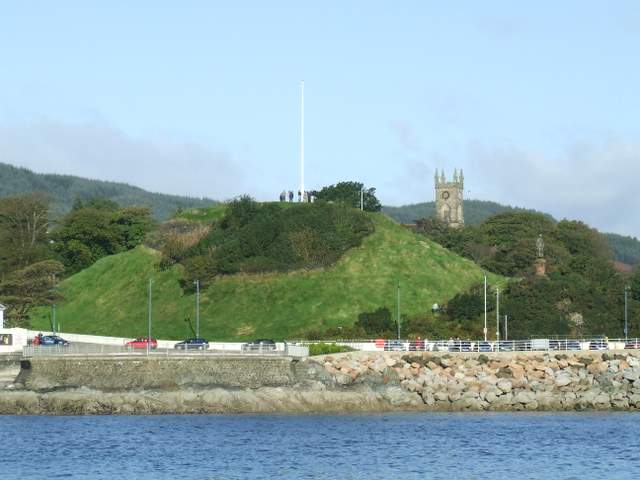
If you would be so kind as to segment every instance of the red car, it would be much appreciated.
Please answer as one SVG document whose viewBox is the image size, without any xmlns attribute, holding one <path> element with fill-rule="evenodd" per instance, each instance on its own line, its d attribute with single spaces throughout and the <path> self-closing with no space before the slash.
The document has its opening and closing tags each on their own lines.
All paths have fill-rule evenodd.
<svg viewBox="0 0 640 480">
<path fill-rule="evenodd" d="M 157 340 L 152 338 L 151 337 L 150 342 L 147 337 L 139 337 L 134 340 L 130 341 L 125 344 L 125 347 L 129 348 L 140 349 L 147 349 L 147 343 L 151 349 L 156 349 L 158 345 Z"/>
</svg>

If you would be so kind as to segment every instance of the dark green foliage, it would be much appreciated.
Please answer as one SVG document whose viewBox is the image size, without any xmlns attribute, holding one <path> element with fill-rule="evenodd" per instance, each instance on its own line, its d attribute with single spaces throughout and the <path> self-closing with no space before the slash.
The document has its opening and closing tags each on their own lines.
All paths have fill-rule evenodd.
<svg viewBox="0 0 640 480">
<path fill-rule="evenodd" d="M 519 212 L 528 212 L 539 213 L 532 210 L 502 205 L 494 202 L 477 200 L 464 200 L 464 207 L 465 220 L 467 227 L 477 225 L 492 216 L 510 211 Z M 400 223 L 413 224 L 421 221 L 435 219 L 435 202 L 427 202 L 397 207 L 383 206 L 382 211 Z M 602 233 L 612 251 L 615 260 L 632 265 L 640 264 L 640 241 L 634 237 L 623 236 L 612 233 Z M 553 219 L 551 215 L 544 214 L 549 219 Z"/>
<path fill-rule="evenodd" d="M 30 194 L 0 199 L 0 277 L 14 270 L 26 267 L 28 265 L 51 257 L 48 234 L 49 222 L 48 202 L 45 196 L 37 194 Z"/>
<path fill-rule="evenodd" d="M 54 242 L 54 250 L 60 257 L 69 273 L 77 272 L 89 266 L 102 257 L 125 251 L 133 248 L 140 244 L 153 225 L 149 209 L 144 207 L 131 207 L 119 208 L 117 204 L 111 201 L 93 200 L 85 204 L 78 202 L 74 205 L 74 209 L 66 216 L 62 220 L 52 235 Z"/>
<path fill-rule="evenodd" d="M 349 347 L 341 345 L 325 343 L 316 343 L 309 345 L 309 355 L 311 356 L 338 353 L 353 351 L 353 349 Z"/>
<path fill-rule="evenodd" d="M 603 235 L 606 237 L 608 244 L 614 252 L 614 259 L 621 262 L 631 265 L 636 265 L 640 264 L 640 242 L 636 237 L 624 236 L 612 233 L 604 233 Z"/>
<path fill-rule="evenodd" d="M 465 223 L 468 225 L 477 225 L 491 216 L 509 211 L 526 212 L 535 212 L 534 210 L 502 205 L 495 202 L 478 200 L 464 200 L 464 211 Z M 425 202 L 397 207 L 385 206 L 382 207 L 382 212 L 390 216 L 400 223 L 408 224 L 412 224 L 422 219 L 435 217 L 435 202 Z"/>
<path fill-rule="evenodd" d="M 458 321 L 463 324 L 469 324 L 484 315 L 484 285 L 480 284 L 465 292 L 460 293 L 453 297 L 447 304 L 447 309 L 446 314 L 451 320 Z M 492 312 L 495 308 L 494 292 L 488 290 L 487 299 L 487 308 L 488 312 Z"/>
<path fill-rule="evenodd" d="M 60 300 L 61 296 L 55 289 L 56 282 L 64 268 L 61 263 L 53 260 L 44 260 L 15 271 L 8 275 L 0 284 L 0 296 L 7 307 L 7 327 L 30 328 L 29 314 L 33 307 L 52 304 Z"/>
<path fill-rule="evenodd" d="M 363 183 L 350 181 L 348 182 L 340 182 L 336 184 L 322 188 L 316 195 L 317 199 L 329 202 L 339 202 L 354 208 L 360 208 L 361 196 L 361 192 L 364 187 Z M 375 195 L 376 188 L 366 188 L 363 195 L 364 204 L 363 208 L 365 211 L 376 212 L 380 211 L 382 207 L 381 204 Z"/>
<path fill-rule="evenodd" d="M 581 222 L 564 220 L 557 223 L 544 215 L 528 212 L 506 212 L 489 218 L 479 225 L 456 230 L 448 229 L 432 219 L 417 225 L 423 233 L 444 246 L 472 259 L 488 270 L 519 279 L 510 283 L 503 296 L 502 313 L 510 316 L 509 329 L 511 338 L 538 336 L 563 335 L 583 336 L 606 334 L 612 337 L 621 335 L 624 279 L 614 270 L 611 260 L 611 251 L 605 239 L 600 233 Z M 449 301 L 447 307 L 448 316 L 461 327 L 476 329 L 481 323 L 484 308 L 482 286 L 458 295 Z M 539 233 L 544 237 L 547 277 L 534 276 L 537 254 L 535 242 Z M 489 301 L 494 302 L 494 293 L 490 293 Z M 491 303 L 487 309 L 494 315 Z"/>
<path fill-rule="evenodd" d="M 340 204 L 329 204 L 321 201 L 311 204 L 281 205 L 277 203 L 260 204 L 246 196 L 229 204 L 222 218 L 213 224 L 211 231 L 194 246 L 185 252 L 181 261 L 185 267 L 186 285 L 196 278 L 204 282 L 216 276 L 239 273 L 280 272 L 306 268 L 315 268 L 331 265 L 341 257 L 348 249 L 359 245 L 364 237 L 373 231 L 373 224 L 366 215 Z"/>
<path fill-rule="evenodd" d="M 388 334 L 396 330 L 396 324 L 392 319 L 390 310 L 386 307 L 382 307 L 372 312 L 364 312 L 359 314 L 355 326 L 361 328 L 367 335 L 388 336 Z"/>
<path fill-rule="evenodd" d="M 78 199 L 83 202 L 93 198 L 105 198 L 124 206 L 143 205 L 151 209 L 155 218 L 160 219 L 167 219 L 179 208 L 204 207 L 217 203 L 212 200 L 161 194 L 148 192 L 140 188 L 121 183 L 93 180 L 73 176 L 50 174 L 38 174 L 26 169 L 0 163 L 0 198 L 28 193 L 43 192 L 47 194 L 51 201 L 51 212 L 54 218 L 58 218 L 68 213 Z"/>
</svg>

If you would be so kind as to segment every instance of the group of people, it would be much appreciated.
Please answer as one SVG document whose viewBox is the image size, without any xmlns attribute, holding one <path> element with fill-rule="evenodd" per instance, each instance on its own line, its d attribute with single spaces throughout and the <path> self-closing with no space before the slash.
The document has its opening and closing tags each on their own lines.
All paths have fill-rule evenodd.
<svg viewBox="0 0 640 480">
<path fill-rule="evenodd" d="M 298 194 L 298 202 L 313 203 L 316 198 L 315 192 L 311 191 L 307 191 L 301 192 L 299 189 Z M 283 190 L 281 193 L 279 198 L 280 202 L 294 202 L 294 192 L 291 190 Z"/>
</svg>

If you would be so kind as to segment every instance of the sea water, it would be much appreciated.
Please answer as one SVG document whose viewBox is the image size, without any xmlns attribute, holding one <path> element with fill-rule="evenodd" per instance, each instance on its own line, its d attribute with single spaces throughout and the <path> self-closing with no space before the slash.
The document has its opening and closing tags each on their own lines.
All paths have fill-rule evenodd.
<svg viewBox="0 0 640 480">
<path fill-rule="evenodd" d="M 521 413 L 452 413 L 333 415 L 86 416 L 78 417 L 30 416 L 0 416 L 0 479 L 203 479 L 475 479 L 634 479 L 640 477 L 640 413 Z"/>
</svg>

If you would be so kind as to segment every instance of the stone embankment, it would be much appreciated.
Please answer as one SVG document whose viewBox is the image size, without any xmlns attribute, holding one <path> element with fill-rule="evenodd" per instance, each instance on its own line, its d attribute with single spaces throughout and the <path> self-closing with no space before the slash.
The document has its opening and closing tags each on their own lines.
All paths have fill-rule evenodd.
<svg viewBox="0 0 640 480">
<path fill-rule="evenodd" d="M 390 400 L 399 406 L 418 406 L 422 409 L 437 411 L 482 410 L 618 410 L 640 409 L 640 357 L 637 353 L 617 352 L 582 352 L 499 354 L 495 355 L 418 353 L 406 355 L 367 355 L 362 353 L 326 357 L 321 361 L 324 369 L 332 378 L 334 383 L 347 388 L 363 384 L 398 384 L 404 393 Z"/>
<path fill-rule="evenodd" d="M 577 410 L 640 410 L 640 352 L 543 352 L 483 354 L 421 352 L 401 353 L 378 353 L 356 352 L 297 360 L 289 358 L 204 357 L 200 358 L 51 358 L 23 361 L 19 374 L 11 384 L 0 388 L 0 413 L 44 413 L 57 414 L 122 413 L 366 412 L 399 410 L 420 411 L 462 411 Z"/>
</svg>

